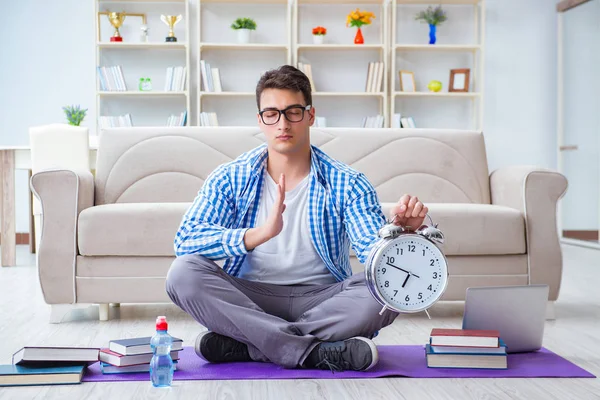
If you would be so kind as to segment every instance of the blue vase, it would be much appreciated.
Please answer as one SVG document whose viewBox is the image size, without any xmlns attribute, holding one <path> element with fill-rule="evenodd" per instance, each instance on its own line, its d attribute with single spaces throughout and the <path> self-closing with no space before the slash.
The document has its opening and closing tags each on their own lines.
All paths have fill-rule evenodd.
<svg viewBox="0 0 600 400">
<path fill-rule="evenodd" d="M 436 25 L 430 24 L 429 27 L 430 28 L 429 33 L 429 44 L 435 44 L 436 42 Z"/>
</svg>

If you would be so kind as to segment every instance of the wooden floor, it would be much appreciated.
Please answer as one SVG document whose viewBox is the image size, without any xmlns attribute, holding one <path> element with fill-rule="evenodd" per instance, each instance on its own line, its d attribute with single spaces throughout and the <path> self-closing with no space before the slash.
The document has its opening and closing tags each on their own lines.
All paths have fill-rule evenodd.
<svg viewBox="0 0 600 400">
<path fill-rule="evenodd" d="M 79 385 L 0 388 L 0 399 L 165 399 L 169 398 L 194 399 L 395 399 L 600 399 L 600 384 L 597 379 L 426 379 L 386 378 L 382 379 L 334 380 L 189 381 L 175 381 L 170 389 L 156 389 L 148 382 L 85 383 Z M 17 255 L 19 266 L 0 268 L 0 364 L 9 364 L 13 352 L 26 345 L 72 345 L 102 347 L 115 338 L 152 335 L 156 315 L 168 315 L 171 333 L 183 339 L 185 345 L 191 345 L 196 335 L 204 329 L 173 305 L 125 305 L 110 309 L 110 322 L 99 322 L 97 305 L 72 311 L 60 325 L 48 324 L 50 308 L 44 303 L 38 281 L 34 258 L 25 246 L 19 246 Z M 565 245 L 564 250 L 564 274 L 562 290 L 556 306 L 557 320 L 546 322 L 544 346 L 588 370 L 596 376 L 600 375 L 600 251 Z M 425 314 L 399 317 L 394 324 L 383 330 L 375 340 L 379 344 L 425 344 L 432 327 L 460 327 L 463 303 L 439 303 L 431 309 L 432 321 L 428 320 Z"/>
</svg>

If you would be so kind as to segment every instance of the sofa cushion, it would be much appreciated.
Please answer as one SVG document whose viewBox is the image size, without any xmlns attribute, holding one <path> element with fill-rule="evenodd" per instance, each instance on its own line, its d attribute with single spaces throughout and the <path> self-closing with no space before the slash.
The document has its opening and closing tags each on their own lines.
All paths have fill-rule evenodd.
<svg viewBox="0 0 600 400">
<path fill-rule="evenodd" d="M 173 241 L 178 227 L 190 203 L 118 203 L 91 207 L 81 212 L 78 225 L 78 234 L 79 254 L 86 256 L 174 256 Z M 442 249 L 446 255 L 489 255 L 522 254 L 526 252 L 524 219 L 520 211 L 508 207 L 484 204 L 455 204 L 433 203 L 428 205 L 432 219 L 444 233 L 446 240 Z M 385 215 L 389 217 L 391 208 L 394 203 L 382 203 Z"/>
<path fill-rule="evenodd" d="M 79 216 L 78 233 L 79 254 L 87 256 L 175 256 L 173 243 L 176 233 L 183 216 L 191 203 L 118 203 L 96 206 L 83 210 Z"/>
<path fill-rule="evenodd" d="M 429 215 L 442 231 L 445 237 L 445 244 L 441 247 L 445 255 L 492 255 L 525 254 L 526 250 L 525 223 L 524 218 L 520 211 L 509 207 L 485 204 L 457 204 L 434 203 L 426 204 L 429 209 Z M 390 210 L 394 203 L 383 203 L 382 206 L 386 217 L 390 218 Z M 429 225 L 429 219 L 424 222 Z"/>
</svg>

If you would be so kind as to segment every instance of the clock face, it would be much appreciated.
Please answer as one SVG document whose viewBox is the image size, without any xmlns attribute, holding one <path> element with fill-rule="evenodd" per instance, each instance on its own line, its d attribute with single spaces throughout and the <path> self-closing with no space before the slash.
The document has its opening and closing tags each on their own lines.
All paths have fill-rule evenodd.
<svg viewBox="0 0 600 400">
<path fill-rule="evenodd" d="M 382 298 L 395 309 L 401 311 L 419 311 L 427 308 L 437 301 L 446 287 L 447 279 L 447 267 L 445 258 L 439 248 L 422 236 L 410 234 L 397 237 L 385 245 L 374 260 L 373 273 L 374 282 Z"/>
</svg>

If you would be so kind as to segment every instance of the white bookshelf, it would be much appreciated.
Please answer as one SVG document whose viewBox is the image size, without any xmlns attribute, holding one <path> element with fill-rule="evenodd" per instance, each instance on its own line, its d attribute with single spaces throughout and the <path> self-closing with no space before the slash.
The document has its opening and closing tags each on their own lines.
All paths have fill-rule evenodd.
<svg viewBox="0 0 600 400">
<path fill-rule="evenodd" d="M 389 0 L 295 0 L 294 4 L 293 37 L 294 65 L 299 68 L 299 63 L 310 63 L 315 89 L 312 95 L 317 116 L 326 117 L 327 126 L 338 127 L 360 127 L 364 117 L 379 115 L 384 116 L 384 127 L 389 125 L 389 87 L 388 83 L 389 57 Z M 361 28 L 365 40 L 364 44 L 354 44 L 355 28 L 345 27 L 346 16 L 357 7 L 362 11 L 372 11 L 375 15 L 372 24 Z M 381 91 L 374 92 L 366 91 L 369 62 L 383 62 L 383 79 Z M 327 27 L 327 33 L 323 44 L 313 44 L 312 39 L 312 29 L 315 25 Z"/>
<path fill-rule="evenodd" d="M 170 115 L 177 115 L 187 110 L 187 125 L 190 125 L 190 45 L 190 20 L 189 1 L 183 0 L 95 0 L 94 21 L 95 32 L 96 67 L 120 65 L 122 69 L 127 91 L 102 90 L 98 72 L 94 70 L 96 77 L 96 127 L 99 132 L 99 117 L 131 114 L 134 126 L 165 126 Z M 186 67 L 184 91 L 164 91 L 167 78 L 167 67 Z M 111 42 L 110 38 L 114 31 L 106 16 L 98 13 L 107 11 L 126 12 L 123 26 L 119 29 L 123 38 L 123 42 Z M 182 15 L 182 20 L 173 29 L 178 42 L 165 42 L 170 28 L 159 19 L 163 15 Z M 152 83 L 152 91 L 140 91 L 138 86 L 140 77 L 150 78 Z M 140 25 L 144 22 L 143 17 L 148 28 L 149 35 L 147 43 L 142 41 Z"/>
<path fill-rule="evenodd" d="M 291 40 L 292 6 L 288 0 L 199 0 L 196 20 L 200 22 L 197 36 L 198 46 L 196 62 L 197 100 L 197 125 L 202 125 L 201 113 L 216 113 L 219 125 L 233 126 L 246 125 L 256 125 L 256 117 L 257 109 L 255 97 L 256 82 L 265 71 L 286 64 L 292 64 Z M 257 29 L 252 31 L 250 43 L 238 43 L 235 30 L 229 27 L 237 17 L 246 17 L 254 19 L 257 24 Z M 210 64 L 210 68 L 218 68 L 222 88 L 221 92 L 207 91 L 203 83 L 201 61 Z"/>
<path fill-rule="evenodd" d="M 485 44 L 485 0 L 443 0 L 433 3 L 423 0 L 392 0 L 390 65 L 390 85 L 392 92 L 390 98 L 390 116 L 399 113 L 404 117 L 414 117 L 417 128 L 449 128 L 482 130 L 483 121 L 483 67 Z M 441 5 L 449 17 L 437 30 L 437 42 L 432 45 L 427 44 L 429 37 L 427 24 L 413 20 L 418 11 L 426 9 L 428 5 Z M 469 92 L 449 92 L 450 69 L 470 68 Z M 400 92 L 399 77 L 400 69 L 414 72 L 416 92 Z M 427 86 L 430 80 L 440 80 L 443 89 L 439 92 L 429 92 Z"/>
</svg>

